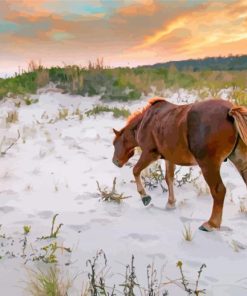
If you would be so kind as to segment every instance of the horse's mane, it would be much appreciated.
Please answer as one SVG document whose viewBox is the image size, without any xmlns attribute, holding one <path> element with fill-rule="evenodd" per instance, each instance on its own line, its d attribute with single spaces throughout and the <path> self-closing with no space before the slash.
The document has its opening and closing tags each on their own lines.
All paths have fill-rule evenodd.
<svg viewBox="0 0 247 296">
<path fill-rule="evenodd" d="M 146 106 L 145 106 L 141 109 L 138 110 L 134 112 L 128 117 L 126 125 L 127 126 L 134 122 L 143 116 L 144 113 L 153 105 L 158 102 L 165 101 L 165 99 L 157 97 L 156 97 L 149 99 L 149 100 Z"/>
</svg>

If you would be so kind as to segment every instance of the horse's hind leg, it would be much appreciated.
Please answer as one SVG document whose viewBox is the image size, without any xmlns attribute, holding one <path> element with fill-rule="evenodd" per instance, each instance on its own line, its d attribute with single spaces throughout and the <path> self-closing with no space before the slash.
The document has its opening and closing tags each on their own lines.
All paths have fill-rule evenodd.
<svg viewBox="0 0 247 296">
<path fill-rule="evenodd" d="M 174 175 L 175 165 L 172 163 L 166 160 L 165 162 L 166 168 L 166 173 L 165 178 L 168 188 L 168 194 L 169 192 L 168 201 L 166 207 L 167 209 L 171 209 L 175 208 L 176 198 L 175 200 L 173 186 Z"/>
<path fill-rule="evenodd" d="M 213 228 L 219 228 L 221 224 L 223 207 L 226 190 L 226 189 L 222 181 L 220 174 L 220 163 L 217 164 L 212 162 L 210 160 L 206 161 L 202 162 L 204 163 L 199 163 L 200 166 L 204 177 L 206 181 L 209 186 L 213 200 L 213 207 L 210 219 L 206 222 L 199 228 L 200 230 L 209 231 L 213 230 Z"/>
<path fill-rule="evenodd" d="M 138 161 L 134 167 L 133 170 L 133 175 L 134 175 L 137 187 L 137 191 L 138 191 L 142 199 L 142 201 L 145 206 L 149 204 L 151 200 L 151 196 L 147 195 L 145 190 L 142 184 L 141 179 L 141 171 L 146 168 L 149 164 L 158 159 L 158 155 L 157 155 L 153 153 L 148 153 L 142 152 L 142 153 Z"/>
<path fill-rule="evenodd" d="M 238 142 L 238 144 L 234 151 L 229 157 L 229 158 L 233 163 L 239 172 L 243 179 L 246 185 L 247 185 L 247 147 L 240 138 Z"/>
</svg>

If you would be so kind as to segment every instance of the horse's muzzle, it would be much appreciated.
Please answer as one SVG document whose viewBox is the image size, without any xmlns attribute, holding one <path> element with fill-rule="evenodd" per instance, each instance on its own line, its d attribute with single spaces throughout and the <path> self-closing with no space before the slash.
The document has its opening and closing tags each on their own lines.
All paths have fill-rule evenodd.
<svg viewBox="0 0 247 296">
<path fill-rule="evenodd" d="M 116 159 L 114 159 L 112 160 L 113 164 L 114 164 L 118 167 L 121 168 L 122 166 L 118 160 Z"/>
</svg>

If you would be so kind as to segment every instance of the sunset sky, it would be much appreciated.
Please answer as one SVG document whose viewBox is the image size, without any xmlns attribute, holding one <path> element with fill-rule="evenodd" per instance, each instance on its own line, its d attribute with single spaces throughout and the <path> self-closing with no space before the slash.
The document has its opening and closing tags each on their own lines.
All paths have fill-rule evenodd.
<svg viewBox="0 0 247 296">
<path fill-rule="evenodd" d="M 247 0 L 228 0 L 222 1 L 194 0 L 77 0 L 0 0 L 0 74 L 17 72 L 18 68 L 26 68 L 29 60 L 40 60 L 43 65 L 48 66 L 52 65 L 75 64 L 86 65 L 89 60 L 93 61 L 98 57 L 104 57 L 106 64 L 110 66 L 133 66 L 173 60 L 233 54 L 242 54 L 247 53 Z"/>
</svg>

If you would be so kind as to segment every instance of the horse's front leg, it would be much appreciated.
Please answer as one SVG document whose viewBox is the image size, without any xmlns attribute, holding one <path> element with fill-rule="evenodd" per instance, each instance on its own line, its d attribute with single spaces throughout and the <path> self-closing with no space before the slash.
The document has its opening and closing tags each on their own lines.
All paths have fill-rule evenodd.
<svg viewBox="0 0 247 296">
<path fill-rule="evenodd" d="M 167 209 L 171 209 L 175 208 L 176 199 L 175 199 L 173 186 L 174 176 L 175 164 L 171 163 L 171 162 L 166 160 L 165 162 L 166 168 L 166 173 L 165 178 L 168 188 L 168 200 L 166 206 Z"/>
<path fill-rule="evenodd" d="M 133 175 L 134 175 L 137 187 L 137 191 L 138 191 L 141 197 L 143 204 L 146 206 L 150 203 L 151 199 L 152 198 L 148 195 L 147 195 L 145 190 L 141 181 L 141 171 L 146 168 L 149 164 L 158 159 L 158 155 L 149 152 L 149 153 L 142 152 L 142 153 L 138 161 L 134 167 L 133 170 Z"/>
</svg>

